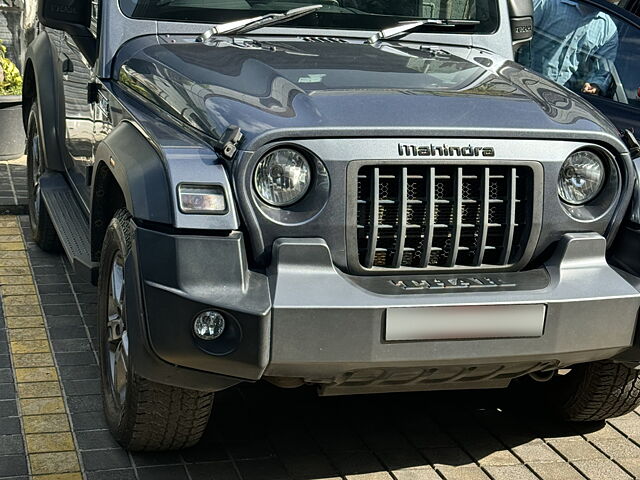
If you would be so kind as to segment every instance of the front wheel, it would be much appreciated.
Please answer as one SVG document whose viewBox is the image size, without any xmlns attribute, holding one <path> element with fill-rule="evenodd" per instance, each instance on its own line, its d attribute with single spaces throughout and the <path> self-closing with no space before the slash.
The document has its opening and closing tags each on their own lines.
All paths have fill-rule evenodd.
<svg viewBox="0 0 640 480">
<path fill-rule="evenodd" d="M 599 421 L 623 415 L 631 412 L 640 406 L 640 371 L 630 368 L 623 364 L 606 361 L 600 361 L 574 366 L 568 374 L 554 378 L 548 385 L 548 403 L 565 419 L 571 421 Z"/>
<path fill-rule="evenodd" d="M 126 210 L 119 210 L 107 229 L 101 255 L 97 314 L 103 401 L 106 419 L 113 436 L 124 448 L 134 451 L 157 451 L 179 449 L 195 445 L 200 439 L 208 422 L 214 394 L 155 383 L 138 375 L 132 369 L 129 352 L 130 339 L 128 333 L 125 295 L 126 261 L 131 249 L 130 217 Z"/>
</svg>

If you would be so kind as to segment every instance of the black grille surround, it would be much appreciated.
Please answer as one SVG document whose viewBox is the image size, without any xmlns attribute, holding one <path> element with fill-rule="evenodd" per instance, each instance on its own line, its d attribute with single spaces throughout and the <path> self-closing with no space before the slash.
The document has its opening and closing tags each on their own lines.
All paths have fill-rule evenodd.
<svg viewBox="0 0 640 480">
<path fill-rule="evenodd" d="M 348 172 L 347 251 L 350 272 L 364 274 L 383 274 L 432 272 L 517 270 L 528 262 L 534 249 L 540 229 L 542 206 L 542 166 L 536 162 L 495 162 L 441 161 L 358 161 L 350 163 Z"/>
</svg>

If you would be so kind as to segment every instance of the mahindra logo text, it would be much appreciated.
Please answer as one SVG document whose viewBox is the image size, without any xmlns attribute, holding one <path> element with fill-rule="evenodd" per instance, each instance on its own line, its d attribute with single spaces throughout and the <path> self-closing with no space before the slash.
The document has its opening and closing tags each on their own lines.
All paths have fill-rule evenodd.
<svg viewBox="0 0 640 480">
<path fill-rule="evenodd" d="M 427 157 L 444 157 L 448 156 L 469 157 L 495 157 L 495 151 L 493 147 L 479 147 L 470 145 L 461 147 L 460 146 L 438 145 L 419 146 L 415 145 L 398 144 L 398 153 L 400 156 Z"/>
</svg>

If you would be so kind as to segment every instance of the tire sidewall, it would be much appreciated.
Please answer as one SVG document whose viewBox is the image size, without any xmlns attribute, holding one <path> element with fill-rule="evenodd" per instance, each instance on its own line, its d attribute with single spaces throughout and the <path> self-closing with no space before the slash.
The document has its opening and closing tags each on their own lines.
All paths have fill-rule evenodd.
<svg viewBox="0 0 640 480">
<path fill-rule="evenodd" d="M 119 251 L 122 255 L 125 266 L 125 279 L 127 275 L 127 259 L 132 249 L 128 239 L 129 235 L 124 231 L 129 229 L 127 215 L 123 215 L 118 212 L 108 227 L 104 240 L 100 263 L 100 273 L 98 283 L 98 302 L 97 315 L 98 345 L 101 376 L 101 386 L 105 416 L 110 430 L 118 442 L 126 445 L 130 439 L 125 438 L 130 415 L 131 396 L 133 391 L 132 384 L 135 380 L 131 365 L 127 365 L 127 390 L 124 402 L 119 406 L 112 396 L 109 376 L 110 372 L 107 357 L 107 340 L 108 336 L 107 327 L 109 286 L 113 261 Z M 125 292 L 123 317 L 126 325 L 127 320 L 126 311 L 126 294 Z"/>
<path fill-rule="evenodd" d="M 39 132 L 38 110 L 37 99 L 32 104 L 27 124 L 27 178 L 28 200 L 28 207 L 30 223 L 33 238 L 37 241 L 40 236 L 40 228 L 44 206 L 42 202 L 42 198 L 40 198 L 39 215 L 36 215 L 34 206 L 35 200 L 33 169 L 33 163 L 32 141 L 35 134 Z M 40 164 L 39 168 L 42 173 L 42 140 L 40 137 Z"/>
</svg>

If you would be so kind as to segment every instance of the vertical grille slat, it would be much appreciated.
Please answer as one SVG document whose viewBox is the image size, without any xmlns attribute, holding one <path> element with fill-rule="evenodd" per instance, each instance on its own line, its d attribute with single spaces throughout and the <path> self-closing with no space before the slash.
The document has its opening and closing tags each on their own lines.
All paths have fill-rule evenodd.
<svg viewBox="0 0 640 480">
<path fill-rule="evenodd" d="M 407 196 L 408 178 L 407 167 L 402 168 L 400 176 L 398 180 L 398 192 L 397 201 L 399 209 L 398 216 L 399 221 L 398 224 L 396 240 L 396 247 L 393 264 L 396 269 L 401 267 L 404 254 L 407 224 Z"/>
<path fill-rule="evenodd" d="M 370 200 L 371 204 L 370 213 L 370 227 L 368 239 L 367 256 L 365 264 L 366 268 L 371 268 L 374 262 L 377 246 L 379 221 L 378 217 L 380 189 L 379 180 L 380 172 L 380 168 L 374 168 L 371 178 L 371 193 Z"/>
<path fill-rule="evenodd" d="M 380 165 L 367 165 L 360 167 L 357 173 L 358 189 L 356 205 L 357 256 L 361 268 L 374 271 L 390 271 L 443 270 L 455 268 L 470 268 L 509 267 L 520 260 L 529 242 L 533 209 L 533 170 L 527 166 L 519 166 L 464 164 L 444 165 L 422 164 L 386 164 Z"/>
<path fill-rule="evenodd" d="M 460 239 L 462 224 L 462 204 L 463 172 L 462 167 L 458 167 L 455 172 L 454 182 L 453 209 L 453 224 L 451 230 L 451 245 L 448 257 L 446 263 L 446 267 L 453 267 L 456 263 L 460 243 Z"/>
<path fill-rule="evenodd" d="M 427 267 L 431 254 L 432 244 L 433 240 L 434 224 L 432 220 L 434 218 L 435 206 L 435 168 L 431 166 L 428 170 L 428 175 L 425 184 L 426 190 L 425 195 L 425 199 L 427 203 L 425 220 L 423 223 L 423 240 L 421 256 L 418 267 L 423 268 Z"/>
<path fill-rule="evenodd" d="M 508 203 L 503 248 L 500 262 L 503 264 L 508 264 L 511 254 L 514 239 L 517 196 L 516 197 L 517 189 L 517 172 L 515 168 L 511 168 L 508 176 L 507 177 L 507 191 Z"/>
<path fill-rule="evenodd" d="M 483 262 L 486 245 L 488 230 L 489 199 L 490 179 L 490 169 L 486 167 L 482 169 L 480 190 L 481 188 L 481 203 L 479 219 L 479 227 L 478 244 L 473 263 L 476 266 L 481 266 Z"/>
</svg>

